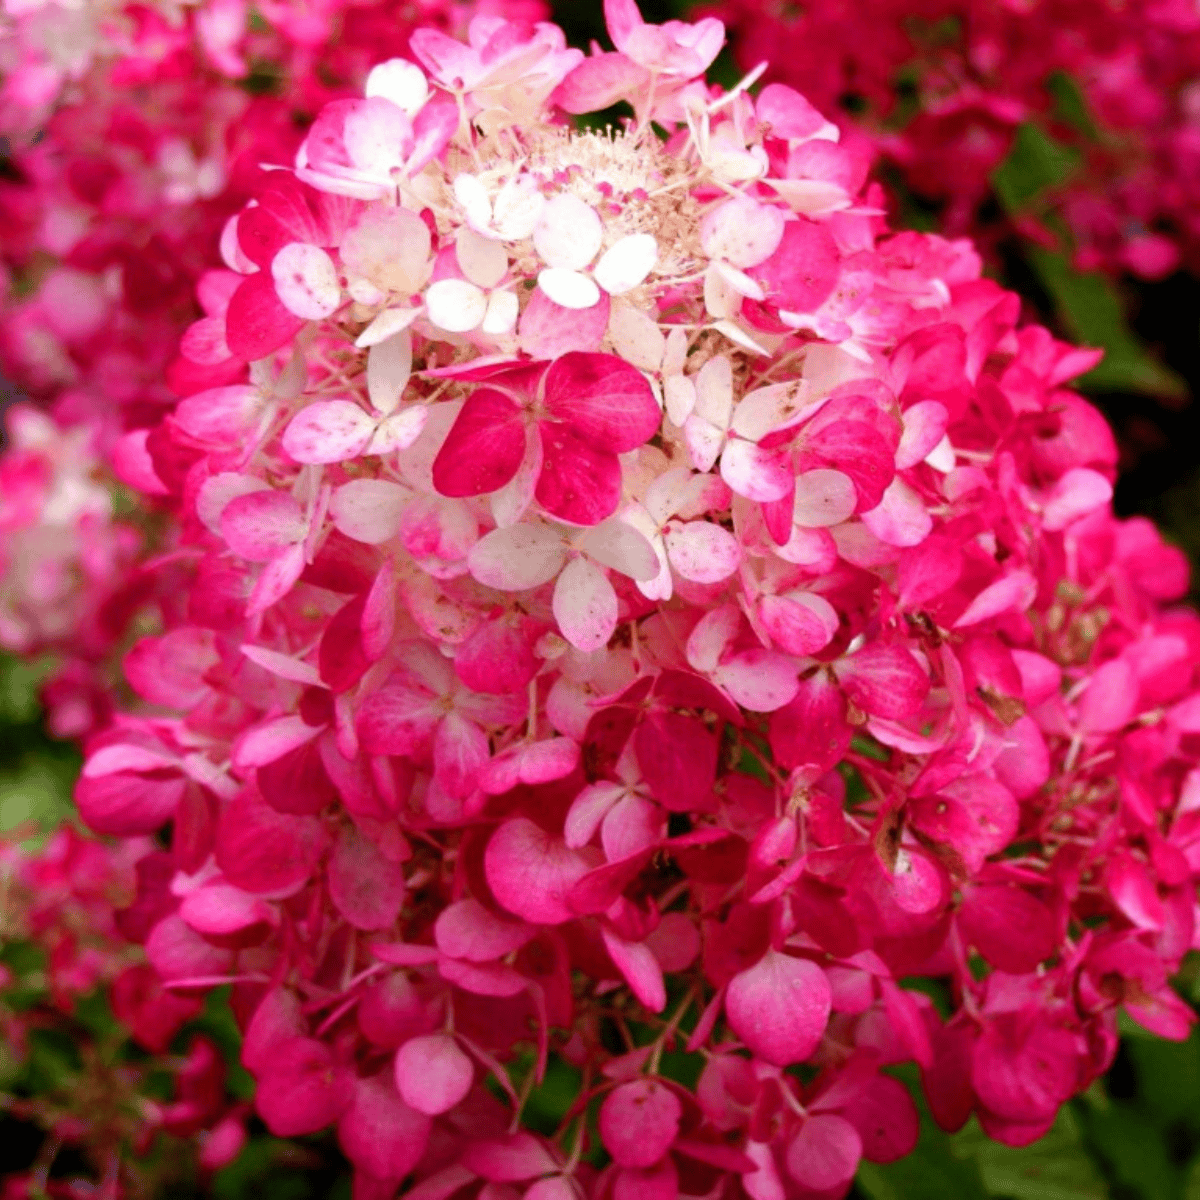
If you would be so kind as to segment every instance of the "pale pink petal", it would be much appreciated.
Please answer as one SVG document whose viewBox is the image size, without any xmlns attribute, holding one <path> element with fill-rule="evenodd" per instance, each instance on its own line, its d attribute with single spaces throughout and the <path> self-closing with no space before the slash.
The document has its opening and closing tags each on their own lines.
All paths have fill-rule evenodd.
<svg viewBox="0 0 1200 1200">
<path fill-rule="evenodd" d="M 388 541 L 398 533 L 405 508 L 413 494 L 401 485 L 384 480 L 363 478 L 351 481 L 339 487 L 332 495 L 329 511 L 336 528 L 342 533 L 356 541 L 374 545 Z"/>
<path fill-rule="evenodd" d="M 896 452 L 895 463 L 897 469 L 902 470 L 915 466 L 926 458 L 943 439 L 949 418 L 945 406 L 936 401 L 921 401 L 905 410 L 903 414 L 903 432 Z"/>
<path fill-rule="evenodd" d="M 750 500 L 765 502 L 780 500 L 789 494 L 793 486 L 793 476 L 786 458 L 777 453 L 763 450 L 756 444 L 736 438 L 727 444 L 721 457 L 720 474 L 734 492 Z"/>
<path fill-rule="evenodd" d="M 421 314 L 422 308 L 390 308 L 380 312 L 356 339 L 355 346 L 359 348 L 367 348 L 391 338 L 409 328 Z"/>
<path fill-rule="evenodd" d="M 370 455 L 386 455 L 394 451 L 407 449 L 417 441 L 424 429 L 430 410 L 429 406 L 414 405 L 386 417 L 377 427 L 363 453 Z"/>
<path fill-rule="evenodd" d="M 599 216 L 591 207 L 568 191 L 550 199 L 543 209 L 533 232 L 534 246 L 542 260 L 548 267 L 577 271 L 587 266 L 599 251 L 603 240 L 603 227 Z"/>
<path fill-rule="evenodd" d="M 636 580 L 651 580 L 657 576 L 659 568 L 657 555 L 651 543 L 631 525 L 617 518 L 612 518 L 587 530 L 575 540 L 575 546 L 601 565 L 620 572 Z"/>
<path fill-rule="evenodd" d="M 336 267 L 328 254 L 319 247 L 301 242 L 293 242 L 283 247 L 271 261 L 271 273 L 279 300 L 289 312 L 305 320 L 320 320 L 331 315 L 341 305 L 342 293 Z"/>
<path fill-rule="evenodd" d="M 736 571 L 741 562 L 741 548 L 736 538 L 722 527 L 708 521 L 694 521 L 683 524 L 671 524 L 666 533 L 667 554 L 672 567 L 682 578 L 698 583 L 715 583 L 726 579 Z"/>
<path fill-rule="evenodd" d="M 793 506 L 793 520 L 796 525 L 806 528 L 825 528 L 842 523 L 852 515 L 857 503 L 857 494 L 851 479 L 841 471 L 820 468 L 796 476 Z"/>
<path fill-rule="evenodd" d="M 568 563 L 559 576 L 553 595 L 553 612 L 563 637 L 580 651 L 589 652 L 604 647 L 616 628 L 618 613 L 617 596 L 603 569 L 580 555 Z"/>
<path fill-rule="evenodd" d="M 782 1067 L 805 1060 L 816 1048 L 822 1038 L 831 1008 L 832 993 L 824 972 L 814 963 L 769 950 L 757 964 L 733 977 L 728 986 L 725 999 L 726 1015 L 735 1033 L 756 1056 L 771 1064 Z"/>
<path fill-rule="evenodd" d="M 409 1107 L 430 1116 L 436 1116 L 451 1109 L 463 1099 L 470 1090 L 474 1079 L 474 1065 L 452 1037 L 444 1034 L 432 1034 L 410 1039 L 397 1051 L 395 1059 L 395 1081 L 400 1095 Z"/>
<path fill-rule="evenodd" d="M 777 249 L 784 232 L 784 210 L 774 206 L 761 205 L 749 197 L 739 196 L 725 203 L 706 216 L 701 225 L 701 240 L 704 251 L 710 258 L 723 259 L 739 268 L 753 267 L 766 260 Z"/>
<path fill-rule="evenodd" d="M 224 507 L 220 523 L 222 533 L 234 553 L 251 562 L 266 562 L 303 539 L 307 531 L 307 524 L 302 509 L 288 493 L 269 490 L 251 492 L 234 498 Z"/>
<path fill-rule="evenodd" d="M 535 177 L 525 172 L 506 181 L 494 200 L 492 227 L 496 236 L 507 242 L 518 241 L 531 237 L 545 206 L 545 199 L 540 191 Z"/>
<path fill-rule="evenodd" d="M 304 543 L 298 543 L 284 551 L 270 561 L 262 571 L 248 598 L 246 607 L 247 615 L 253 616 L 264 611 L 286 595 L 298 580 L 306 564 Z"/>
<path fill-rule="evenodd" d="M 517 524 L 485 534 L 471 549 L 467 559 L 471 574 L 479 582 L 502 591 L 526 591 L 540 586 L 558 575 L 566 560 L 567 548 L 561 532 L 548 525 L 540 524 Z"/>
<path fill-rule="evenodd" d="M 464 172 L 454 178 L 453 189 L 456 199 L 466 215 L 469 226 L 477 232 L 484 233 L 490 226 L 492 219 L 492 204 L 485 187 L 476 176 Z"/>
<path fill-rule="evenodd" d="M 409 381 L 412 369 L 412 338 L 410 333 L 406 330 L 370 346 L 367 361 L 367 378 L 368 394 L 371 404 L 378 413 L 392 413 L 399 404 L 401 396 Z"/>
<path fill-rule="evenodd" d="M 752 441 L 758 441 L 769 433 L 789 426 L 812 407 L 807 383 L 801 380 L 756 389 L 742 397 L 733 413 L 731 427 L 738 435 Z"/>
<path fill-rule="evenodd" d="M 683 428 L 684 436 L 693 467 L 699 472 L 709 472 L 721 454 L 725 441 L 726 431 L 702 417 L 698 412 L 694 412 L 684 420 Z"/>
<path fill-rule="evenodd" d="M 897 476 L 888 486 L 879 504 L 875 508 L 861 514 L 864 525 L 884 544 L 906 548 L 918 545 L 931 533 L 933 521 L 919 495 L 907 484 Z"/>
<path fill-rule="evenodd" d="M 722 687 L 739 706 L 753 712 L 772 712 L 789 703 L 797 693 L 799 686 L 796 665 L 790 658 L 758 647 L 733 656 L 725 661 L 712 673 L 714 681 Z"/>
<path fill-rule="evenodd" d="M 508 270 L 508 257 L 502 244 L 486 237 L 465 226 L 459 229 L 455 239 L 455 253 L 459 268 L 466 279 L 481 289 L 490 289 L 496 286 Z"/>
<path fill-rule="evenodd" d="M 742 615 L 734 604 L 725 604 L 706 612 L 693 629 L 686 644 L 686 654 L 688 662 L 695 670 L 707 673 L 714 670 L 730 644 L 742 628 Z"/>
<path fill-rule="evenodd" d="M 612 305 L 608 331 L 612 344 L 618 355 L 642 371 L 653 372 L 658 371 L 662 365 L 666 347 L 666 339 L 655 320 L 635 305 L 622 301 Z"/>
<path fill-rule="evenodd" d="M 594 277 L 601 287 L 611 295 L 619 295 L 631 290 L 643 283 L 657 262 L 658 254 L 657 242 L 651 234 L 631 234 L 618 240 L 601 257 L 594 269 Z"/>
<path fill-rule="evenodd" d="M 635 793 L 622 797 L 605 816 L 601 824 L 601 845 L 607 859 L 611 862 L 624 860 L 660 844 L 665 834 L 665 823 L 663 811 L 657 804 Z"/>
<path fill-rule="evenodd" d="M 466 719 L 457 712 L 451 711 L 441 721 L 435 733 L 434 750 L 435 780 L 445 793 L 456 798 L 466 798 L 476 790 L 480 772 L 490 758 L 488 738 L 475 722 Z"/>
<path fill-rule="evenodd" d="M 294 461 L 302 463 L 333 463 L 355 458 L 364 451 L 375 430 L 375 420 L 352 401 L 335 399 L 313 403 L 300 411 L 289 424 L 282 438 L 283 447 Z"/>
</svg>

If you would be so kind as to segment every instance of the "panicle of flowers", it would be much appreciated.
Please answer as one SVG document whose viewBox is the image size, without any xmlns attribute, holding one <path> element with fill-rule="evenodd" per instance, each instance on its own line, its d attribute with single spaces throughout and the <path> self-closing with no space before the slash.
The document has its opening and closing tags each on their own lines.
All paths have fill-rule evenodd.
<svg viewBox="0 0 1200 1200">
<path fill-rule="evenodd" d="M 1197 270 L 1200 229 L 1192 200 L 1200 174 L 1200 14 L 1188 0 L 1140 0 L 1119 4 L 1078 4 L 1068 0 L 1015 4 L 999 0 L 863 1 L 821 0 L 796 7 L 750 0 L 704 6 L 731 24 L 738 60 L 747 66 L 770 60 L 770 77 L 802 88 L 813 102 L 869 137 L 917 195 L 944 205 L 942 228 L 992 238 L 985 202 L 994 196 L 992 175 L 1012 148 L 1019 125 L 1031 119 L 1048 123 L 1079 160 L 1068 180 L 1047 198 L 1043 209 L 1020 217 L 1020 231 L 1038 242 L 1054 241 L 1064 221 L 1079 268 L 1158 279 L 1181 267 Z M 901 84 L 915 85 L 916 112 L 904 112 Z M 848 97 L 856 106 L 851 117 L 842 106 Z"/>
<path fill-rule="evenodd" d="M 189 579 L 177 622 L 136 644 L 123 665 L 141 704 L 91 741 L 75 800 L 97 833 L 137 839 L 170 826 L 170 848 L 146 861 L 133 911 L 148 959 L 172 995 L 230 985 L 261 1118 L 280 1137 L 335 1127 L 362 1197 L 519 1194 L 532 1200 L 697 1196 L 843 1196 L 862 1157 L 888 1162 L 916 1143 L 917 1111 L 886 1065 L 916 1061 L 937 1120 L 953 1129 L 975 1112 L 990 1135 L 1016 1145 L 1037 1137 L 1113 1058 L 1118 1009 L 1166 1037 L 1185 1037 L 1192 1017 L 1166 980 L 1196 938 L 1194 878 L 1200 859 L 1199 619 L 1172 604 L 1187 590 L 1186 562 L 1143 521 L 1117 521 L 1110 506 L 1116 449 L 1102 417 L 1065 385 L 1098 359 L 1018 322 L 1019 299 L 985 278 L 969 242 L 887 230 L 863 155 L 791 87 L 712 89 L 702 79 L 724 41 L 719 21 L 645 25 L 631 0 L 607 0 L 614 53 L 570 51 L 558 29 L 476 17 L 465 43 L 430 29 L 368 74 L 364 96 L 324 107 L 287 170 L 271 170 L 221 234 L 223 265 L 200 280 L 205 316 L 187 330 L 169 376 L 184 398 L 113 449 L 124 480 L 173 510 Z M 521 1128 L 520 1112 L 552 1056 L 579 1075 L 578 1097 L 552 1138 Z M 577 129 L 568 118 L 625 101 L 635 114 L 615 129 Z M 898 982 L 909 975 L 943 981 L 945 1008 Z M 668 1069 L 678 1049 L 697 1056 L 694 1089 Z"/>
</svg>

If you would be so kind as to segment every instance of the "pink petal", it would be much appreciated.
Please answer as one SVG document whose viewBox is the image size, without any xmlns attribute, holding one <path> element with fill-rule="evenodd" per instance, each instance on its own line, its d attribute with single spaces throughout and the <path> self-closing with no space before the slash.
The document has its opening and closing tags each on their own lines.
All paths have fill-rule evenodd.
<svg viewBox="0 0 1200 1200">
<path fill-rule="evenodd" d="M 552 95 L 552 101 L 569 113 L 578 114 L 599 111 L 629 96 L 641 93 L 649 84 L 650 76 L 647 70 L 620 53 L 603 53 L 585 58 L 566 76 Z"/>
<path fill-rule="evenodd" d="M 210 692 L 203 675 L 220 662 L 211 631 L 182 627 L 160 637 L 140 639 L 127 653 L 123 664 L 126 677 L 141 697 L 150 703 L 187 710 L 199 704 Z"/>
<path fill-rule="evenodd" d="M 913 468 L 930 454 L 945 434 L 949 416 L 945 406 L 936 401 L 929 400 L 918 402 L 904 411 L 902 436 L 894 458 L 897 470 Z"/>
<path fill-rule="evenodd" d="M 378 1179 L 402 1180 L 414 1167 L 426 1150 L 432 1125 L 430 1118 L 407 1105 L 398 1094 L 393 1082 L 384 1075 L 356 1080 L 353 1101 L 338 1123 L 338 1140 L 345 1154 L 359 1171 Z"/>
<path fill-rule="evenodd" d="M 800 682 L 796 697 L 787 705 L 773 714 L 770 727 L 770 741 L 773 752 L 781 763 L 789 768 L 810 765 L 826 770 L 839 762 L 849 748 L 851 731 L 846 719 L 846 703 L 841 691 L 821 673 Z"/>
<path fill-rule="evenodd" d="M 1124 659 L 1113 659 L 1093 671 L 1078 704 L 1078 718 L 1081 729 L 1089 733 L 1111 733 L 1124 727 L 1138 711 L 1138 681 L 1132 666 Z"/>
<path fill-rule="evenodd" d="M 1073 467 L 1062 476 L 1052 489 L 1043 509 L 1043 526 L 1050 531 L 1061 530 L 1080 517 L 1109 502 L 1113 494 L 1112 483 L 1104 476 L 1090 468 Z"/>
<path fill-rule="evenodd" d="M 496 390 L 483 388 L 473 393 L 465 403 L 433 463 L 433 483 L 438 492 L 447 496 L 473 496 L 495 491 L 509 481 L 516 473 L 525 453 L 525 430 L 520 409 L 506 396 Z"/>
<path fill-rule="evenodd" d="M 518 817 L 505 822 L 493 833 L 485 854 L 485 867 L 487 879 L 497 900 L 511 913 L 535 924 L 555 925 L 572 919 L 574 914 L 567 904 L 566 895 L 572 884 L 587 873 L 588 865 L 584 858 L 568 848 L 561 840 L 550 836 L 528 818 Z"/>
<path fill-rule="evenodd" d="M 304 320 L 291 312 L 281 303 L 276 293 L 274 281 L 267 272 L 258 272 L 244 280 L 231 298 L 226 317 L 226 336 L 232 355 L 249 363 L 267 356 L 287 343 L 304 324 Z"/>
<path fill-rule="evenodd" d="M 779 246 L 771 255 L 748 272 L 763 288 L 768 298 L 784 310 L 797 313 L 813 312 L 832 292 L 840 274 L 840 257 L 836 243 L 826 227 L 801 217 L 786 223 Z"/>
<path fill-rule="evenodd" d="M 481 963 L 499 959 L 519 949 L 533 937 L 537 930 L 529 925 L 496 915 L 475 900 L 469 898 L 453 903 L 442 911 L 435 922 L 434 931 L 436 943 L 442 952 L 453 957 Z"/>
<path fill-rule="evenodd" d="M 354 825 L 347 825 L 339 832 L 327 869 L 327 881 L 330 897 L 338 911 L 355 928 L 363 930 L 379 930 L 391 926 L 400 912 L 406 891 L 404 876 L 398 864 L 385 858 L 373 841 L 369 840 Z"/>
<path fill-rule="evenodd" d="M 430 1116 L 435 1116 L 448 1111 L 460 1102 L 470 1090 L 474 1079 L 474 1065 L 458 1046 L 454 1038 L 444 1034 L 432 1034 L 411 1039 L 401 1046 L 395 1057 L 395 1080 L 400 1095 L 409 1107 Z"/>
<path fill-rule="evenodd" d="M 268 490 L 254 492 L 235 497 L 224 509 L 221 516 L 221 530 L 232 551 L 251 562 L 266 562 L 303 539 L 307 531 L 307 522 L 298 503 L 287 493 Z"/>
<path fill-rule="evenodd" d="M 933 521 L 919 495 L 901 479 L 893 479 L 886 489 L 880 502 L 875 508 L 861 514 L 863 523 L 881 541 L 888 545 L 906 548 L 919 545 L 932 530 Z"/>
<path fill-rule="evenodd" d="M 1012 611 L 1023 611 L 1032 604 L 1037 594 L 1037 582 L 1027 570 L 1018 569 L 1004 576 L 979 592 L 965 610 L 954 623 L 954 628 L 964 628 Z"/>
<path fill-rule="evenodd" d="M 667 1153 L 678 1134 L 682 1115 L 682 1105 L 671 1089 L 657 1079 L 643 1078 L 619 1086 L 609 1093 L 600 1108 L 599 1129 L 604 1146 L 620 1166 L 630 1168 L 645 1168 L 653 1166 Z"/>
<path fill-rule="evenodd" d="M 640 371 L 613 355 L 572 352 L 557 359 L 546 373 L 544 384 L 544 402 L 547 411 L 595 446 L 619 453 L 636 449 L 657 433 L 661 420 L 661 412 L 648 383 Z"/>
<path fill-rule="evenodd" d="M 725 1000 L 726 1015 L 733 1030 L 758 1058 L 780 1067 L 805 1060 L 820 1043 L 831 1008 L 831 989 L 823 971 L 814 963 L 769 950 L 759 962 L 730 980 Z"/>
<path fill-rule="evenodd" d="M 518 332 L 521 349 L 536 359 L 553 359 L 571 352 L 592 352 L 598 350 L 607 330 L 611 307 L 611 303 L 607 293 L 600 293 L 598 303 L 583 309 L 570 309 L 555 303 L 541 288 L 536 288 L 520 318 Z"/>
<path fill-rule="evenodd" d="M 651 1012 L 661 1012 L 666 1004 L 666 993 L 662 969 L 650 949 L 643 942 L 630 942 L 621 938 L 604 926 L 601 932 L 606 949 L 637 999 Z"/>
<path fill-rule="evenodd" d="M 522 1130 L 503 1137 L 485 1141 L 472 1141 L 467 1148 L 462 1160 L 481 1177 L 494 1182 L 513 1182 L 531 1179 L 559 1169 L 561 1164 L 551 1148 L 540 1138 L 529 1132 Z M 533 1192 L 525 1191 L 526 1200 Z"/>
<path fill-rule="evenodd" d="M 376 420 L 352 402 L 345 400 L 318 401 L 301 410 L 290 422 L 282 438 L 283 447 L 296 463 L 333 463 L 355 458 L 365 450 L 375 430 Z"/>
<path fill-rule="evenodd" d="M 255 1097 L 255 1107 L 271 1132 L 280 1137 L 293 1137 L 316 1132 L 338 1120 L 355 1100 L 355 1081 L 353 1073 L 347 1067 L 336 1064 L 330 1047 L 314 1039 L 298 1038 L 277 1048 L 259 1079 Z"/>
<path fill-rule="evenodd" d="M 735 438 L 727 444 L 721 456 L 721 477 L 735 493 L 747 499 L 762 502 L 781 500 L 790 494 L 794 485 L 794 479 L 785 456 L 777 452 L 766 450 L 751 442 Z"/>
<path fill-rule="evenodd" d="M 788 1174 L 802 1186 L 815 1192 L 823 1192 L 841 1188 L 853 1178 L 862 1155 L 862 1141 L 855 1127 L 840 1116 L 821 1113 L 809 1117 L 789 1144 L 786 1159 Z"/>
<path fill-rule="evenodd" d="M 363 478 L 349 481 L 337 488 L 330 501 L 329 513 L 337 529 L 353 540 L 376 546 L 389 540 L 398 534 L 406 506 L 413 496 L 407 488 L 387 480 Z"/>
<path fill-rule="evenodd" d="M 839 626 L 839 618 L 835 609 L 822 597 L 807 593 L 796 593 L 791 596 L 766 596 L 759 602 L 758 615 L 763 627 L 777 645 L 790 654 L 805 656 L 814 654 L 831 641 Z"/>
<path fill-rule="evenodd" d="M 841 662 L 836 669 L 838 677 L 852 700 L 870 714 L 896 720 L 912 716 L 920 707 L 930 687 L 929 678 L 909 651 L 903 647 L 876 644 L 867 646 Z"/>
<path fill-rule="evenodd" d="M 539 427 L 543 444 L 543 464 L 535 489 L 536 500 L 548 513 L 574 525 L 595 525 L 616 511 L 621 495 L 621 467 L 615 453 L 596 449 L 571 432 L 565 425 L 542 422 Z"/>
</svg>

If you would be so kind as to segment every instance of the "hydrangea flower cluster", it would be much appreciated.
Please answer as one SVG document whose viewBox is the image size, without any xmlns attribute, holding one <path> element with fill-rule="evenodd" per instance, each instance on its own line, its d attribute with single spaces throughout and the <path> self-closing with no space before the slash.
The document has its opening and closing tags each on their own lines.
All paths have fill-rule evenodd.
<svg viewBox="0 0 1200 1200">
<path fill-rule="evenodd" d="M 1189 0 L 1139 0 L 1118 4 L 1047 0 L 1016 4 L 1000 0 L 868 0 L 862 3 L 820 0 L 799 7 L 755 0 L 735 0 L 704 8 L 720 14 L 734 29 L 736 54 L 747 67 L 771 60 L 770 77 L 800 87 L 815 104 L 866 132 L 917 195 L 945 204 L 942 226 L 949 233 L 981 232 L 980 207 L 992 194 L 992 173 L 1009 152 L 1021 122 L 1048 119 L 1082 163 L 1053 201 L 1053 215 L 1070 230 L 1078 266 L 1158 280 L 1180 266 L 1196 271 L 1200 232 L 1193 201 L 1200 176 L 1200 14 Z M 1022 218 L 1021 231 L 1039 243 L 1057 239 L 1056 223 L 1033 212 Z M 1062 105 L 1064 76 L 1077 84 L 1087 112 Z M 840 106 L 850 96 L 860 108 L 851 119 Z"/>
<path fill-rule="evenodd" d="M 862 1157 L 888 1162 L 915 1144 L 917 1111 L 886 1066 L 918 1062 L 934 1116 L 949 1129 L 975 1114 L 993 1138 L 1024 1145 L 1112 1061 L 1118 1009 L 1165 1037 L 1184 1038 L 1193 1017 L 1166 980 L 1195 939 L 1200 619 L 1170 604 L 1187 590 L 1187 563 L 1143 521 L 1117 521 L 1109 506 L 1116 449 L 1101 416 L 1065 385 L 1097 359 L 1018 321 L 1019 299 L 985 278 L 970 243 L 888 230 L 863 160 L 798 92 L 780 84 L 722 92 L 702 80 L 724 41 L 720 21 L 645 25 L 631 0 L 607 0 L 614 52 L 582 55 L 553 27 L 477 17 L 465 43 L 430 29 L 368 74 L 364 97 L 326 105 L 288 167 L 270 171 L 220 237 L 224 267 L 200 279 L 204 317 L 187 330 L 169 377 L 184 396 L 165 417 L 121 437 L 112 456 L 122 479 L 172 510 L 186 583 L 179 618 L 127 654 L 124 673 L 141 702 L 91 741 L 75 799 L 93 830 L 138 839 L 169 826 L 171 850 L 140 875 L 135 912 L 148 960 L 174 995 L 231 985 L 260 1116 L 281 1137 L 335 1127 L 361 1197 L 510 1197 L 843 1196 Z M 579 1078 L 577 1099 L 552 1137 L 521 1126 L 521 1112 L 552 1058 Z M 625 100 L 635 115 L 617 128 L 577 129 L 569 119 Z M 938 982 L 944 1005 L 899 983 L 913 975 Z"/>
</svg>

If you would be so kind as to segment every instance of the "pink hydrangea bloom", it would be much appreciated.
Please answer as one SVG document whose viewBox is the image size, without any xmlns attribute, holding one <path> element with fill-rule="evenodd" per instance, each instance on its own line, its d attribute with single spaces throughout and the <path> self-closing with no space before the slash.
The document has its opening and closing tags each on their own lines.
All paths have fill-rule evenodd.
<svg viewBox="0 0 1200 1200">
<path fill-rule="evenodd" d="M 170 844 L 141 875 L 128 926 L 166 993 L 189 998 L 229 984 L 260 1118 L 280 1137 L 334 1128 L 363 1195 L 449 1196 L 469 1186 L 541 1199 L 734 1195 L 844 1196 L 861 1158 L 887 1163 L 916 1144 L 916 1106 L 885 1066 L 917 1062 L 936 1118 L 951 1129 L 974 1113 L 996 1139 L 1026 1143 L 1112 1060 L 1118 1009 L 1166 1037 L 1185 1037 L 1191 1017 L 1167 981 L 1195 936 L 1199 618 L 1181 607 L 1187 564 L 1147 523 L 1113 517 L 1114 441 L 1097 413 L 1066 386 L 1097 359 L 1019 321 L 1018 299 L 987 279 L 970 242 L 888 230 L 862 153 L 791 87 L 711 89 L 701 76 L 720 46 L 714 22 L 648 27 L 628 4 L 607 8 L 616 53 L 578 58 L 552 27 L 478 17 L 464 43 L 418 35 L 420 66 L 387 59 L 367 75 L 362 99 L 334 98 L 284 167 L 252 181 L 196 291 L 202 307 L 165 374 L 179 399 L 130 411 L 111 455 L 121 478 L 169 516 L 176 601 L 122 660 L 136 700 L 90 741 L 75 800 L 93 830 L 127 840 L 170 829 Z M 584 1081 L 558 1138 L 522 1130 L 517 1114 L 555 1054 Z M 636 116 L 607 132 L 576 130 L 564 113 L 624 98 Z M 915 974 L 949 981 L 950 1017 L 898 981 Z M 694 1090 L 669 1077 L 666 1050 L 704 1055 Z M 582 1160 L 593 1100 L 607 1167 Z M 616 1053 L 606 1022 L 647 1032 Z"/>
</svg>

